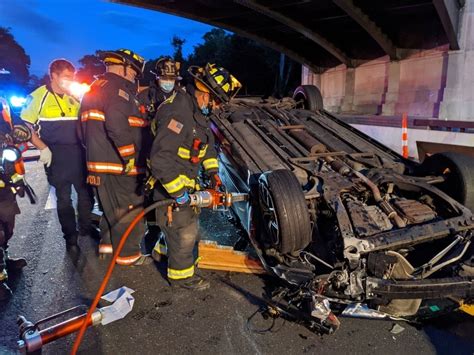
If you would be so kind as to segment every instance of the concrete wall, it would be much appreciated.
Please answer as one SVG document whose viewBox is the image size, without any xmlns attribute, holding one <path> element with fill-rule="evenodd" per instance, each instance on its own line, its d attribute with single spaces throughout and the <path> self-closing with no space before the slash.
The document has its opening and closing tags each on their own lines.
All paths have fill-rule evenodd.
<svg viewBox="0 0 474 355">
<path fill-rule="evenodd" d="M 474 135 L 471 133 L 452 132 L 416 129 L 408 129 L 408 141 L 409 157 L 418 160 L 417 142 L 424 142 L 439 143 L 448 145 L 453 144 L 461 146 L 465 146 L 474 147 Z M 402 132 L 401 128 L 393 127 L 388 127 L 361 125 L 353 124 L 352 126 L 363 132 L 373 138 L 381 142 L 396 152 L 400 154 L 402 153 L 402 139 L 401 141 Z"/>
<path fill-rule="evenodd" d="M 461 50 L 449 52 L 449 58 L 447 70 L 447 80 L 443 100 L 440 106 L 439 118 L 448 119 L 452 117 L 462 120 L 474 120 L 474 0 L 467 0 L 462 15 L 459 39 Z"/>
<path fill-rule="evenodd" d="M 355 68 L 347 68 L 343 65 L 328 70 L 321 74 L 315 74 L 304 67 L 302 74 L 302 83 L 315 85 L 321 88 L 326 109 L 335 113 L 380 114 L 387 115 L 400 115 L 405 112 L 410 116 L 442 118 L 452 120 L 474 120 L 474 0 L 467 0 L 461 15 L 459 38 L 461 50 L 450 52 L 447 44 L 428 50 L 411 51 L 400 61 L 390 62 L 388 56 L 367 62 Z"/>
</svg>

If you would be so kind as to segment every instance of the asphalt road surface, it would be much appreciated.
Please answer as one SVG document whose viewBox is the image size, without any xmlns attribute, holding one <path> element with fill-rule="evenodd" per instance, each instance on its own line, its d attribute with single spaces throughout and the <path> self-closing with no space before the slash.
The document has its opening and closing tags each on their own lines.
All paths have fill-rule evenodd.
<svg viewBox="0 0 474 355">
<path fill-rule="evenodd" d="M 332 336 L 318 336 L 300 325 L 278 319 L 271 331 L 259 333 L 255 330 L 269 328 L 271 322 L 263 319 L 259 313 L 249 320 L 262 304 L 261 298 L 264 288 L 272 284 L 272 278 L 232 273 L 203 271 L 212 281 L 212 288 L 202 292 L 172 291 L 162 275 L 163 265 L 152 265 L 132 268 L 117 267 L 107 290 L 112 290 L 124 285 L 135 290 L 135 302 L 133 310 L 123 319 L 110 324 L 89 329 L 81 347 L 81 354 L 174 354 L 181 353 L 250 354 L 317 353 L 344 354 L 348 353 L 415 354 L 474 354 L 474 323 L 467 315 L 444 317 L 419 329 L 402 322 L 397 322 L 405 331 L 395 335 L 390 332 L 396 322 L 341 318 L 341 328 Z M 96 241 L 89 239 L 80 240 L 80 253 L 67 252 L 61 234 L 55 210 L 44 210 L 48 189 L 42 168 L 35 161 L 27 164 L 28 179 L 39 197 L 38 205 L 31 205 L 24 199 L 20 201 L 22 213 L 17 219 L 17 227 L 11 243 L 11 254 L 26 257 L 29 263 L 22 274 L 12 276 L 11 285 L 15 294 L 12 300 L 0 306 L 0 353 L 15 353 L 18 334 L 16 320 L 18 314 L 35 321 L 79 304 L 90 304 L 108 265 L 96 257 Z M 237 231 L 224 216 L 206 212 L 201 218 L 203 236 L 231 242 Z M 44 354 L 56 354 L 69 353 L 75 336 L 68 336 L 44 347 Z"/>
</svg>

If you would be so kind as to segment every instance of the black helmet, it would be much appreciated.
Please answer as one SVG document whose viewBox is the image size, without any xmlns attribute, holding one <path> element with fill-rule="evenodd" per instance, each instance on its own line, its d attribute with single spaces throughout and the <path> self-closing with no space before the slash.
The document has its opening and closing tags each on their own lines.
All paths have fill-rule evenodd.
<svg viewBox="0 0 474 355">
<path fill-rule="evenodd" d="M 105 65 L 112 65 L 114 64 L 131 66 L 138 74 L 137 76 L 141 76 L 143 73 L 145 62 L 144 58 L 130 50 L 126 49 L 118 49 L 120 50 L 101 51 L 97 51 L 98 57 L 103 61 Z"/>
<path fill-rule="evenodd" d="M 238 80 L 225 69 L 221 67 L 217 67 L 213 64 L 208 64 L 204 67 L 190 66 L 188 70 L 189 74 L 194 78 L 194 84 L 199 91 L 208 92 L 223 102 L 229 102 L 238 92 L 242 86 Z"/>
<path fill-rule="evenodd" d="M 160 58 L 156 63 L 154 72 L 151 72 L 158 78 L 162 78 L 166 77 L 171 78 L 177 80 L 181 80 L 182 78 L 179 72 L 181 66 L 180 62 L 175 61 L 168 57 Z"/>
</svg>

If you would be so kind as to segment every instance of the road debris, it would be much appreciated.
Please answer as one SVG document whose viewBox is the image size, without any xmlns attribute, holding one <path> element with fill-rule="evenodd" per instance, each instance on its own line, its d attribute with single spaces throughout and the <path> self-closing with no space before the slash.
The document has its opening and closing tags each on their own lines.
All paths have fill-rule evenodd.
<svg viewBox="0 0 474 355">
<path fill-rule="evenodd" d="M 393 334 L 397 335 L 401 333 L 406 329 L 398 324 L 394 323 L 394 324 L 391 330 L 389 331 Z"/>
</svg>

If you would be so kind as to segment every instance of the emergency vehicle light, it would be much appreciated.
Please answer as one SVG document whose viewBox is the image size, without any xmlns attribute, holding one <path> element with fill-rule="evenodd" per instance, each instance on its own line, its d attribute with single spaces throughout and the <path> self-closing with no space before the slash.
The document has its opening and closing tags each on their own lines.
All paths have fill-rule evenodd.
<svg viewBox="0 0 474 355">
<path fill-rule="evenodd" d="M 76 97 L 77 98 L 82 98 L 82 96 L 86 93 L 90 91 L 90 87 L 88 84 L 84 83 L 74 82 L 70 82 L 68 87 L 70 94 Z"/>
<path fill-rule="evenodd" d="M 17 149 L 13 147 L 3 148 L 2 159 L 10 162 L 14 162 L 18 160 L 21 156 L 21 154 L 18 149 Z"/>
<path fill-rule="evenodd" d="M 11 96 L 9 100 L 11 105 L 16 108 L 21 107 L 26 103 L 26 97 L 19 96 L 13 95 L 15 96 Z"/>
</svg>

